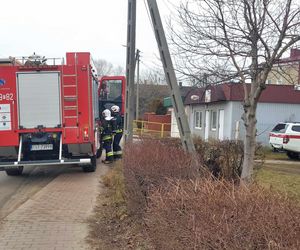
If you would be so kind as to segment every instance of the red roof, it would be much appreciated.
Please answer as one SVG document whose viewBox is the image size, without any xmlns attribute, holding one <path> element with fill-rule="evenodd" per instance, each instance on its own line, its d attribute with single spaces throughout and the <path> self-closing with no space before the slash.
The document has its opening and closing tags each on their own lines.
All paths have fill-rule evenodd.
<svg viewBox="0 0 300 250">
<path fill-rule="evenodd" d="M 238 83 L 223 83 L 225 84 L 214 85 L 210 85 L 205 88 L 199 88 L 191 90 L 186 96 L 184 102 L 186 105 L 193 104 L 198 104 L 205 103 L 205 91 L 211 89 L 211 100 L 207 103 L 230 101 L 244 101 L 244 92 L 243 85 Z M 260 97 L 259 102 L 266 103 L 281 103 L 296 104 L 300 104 L 300 91 L 295 89 L 293 85 L 267 85 L 266 89 L 262 93 Z M 247 84 L 248 89 L 250 89 L 251 84 Z"/>
</svg>

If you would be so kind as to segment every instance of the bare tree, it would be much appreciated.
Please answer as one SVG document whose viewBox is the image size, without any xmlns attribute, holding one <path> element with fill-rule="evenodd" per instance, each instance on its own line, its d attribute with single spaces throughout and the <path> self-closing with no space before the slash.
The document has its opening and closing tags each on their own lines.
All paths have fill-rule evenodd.
<svg viewBox="0 0 300 250">
<path fill-rule="evenodd" d="M 110 75 L 112 73 L 113 69 L 113 64 L 112 64 L 109 62 L 103 59 L 97 59 L 93 61 L 95 62 L 94 63 L 97 70 L 99 76 L 101 76 Z"/>
<path fill-rule="evenodd" d="M 244 160 L 242 174 L 242 179 L 246 182 L 250 182 L 253 170 L 256 139 L 256 111 L 258 101 L 262 92 L 266 87 L 266 79 L 274 64 L 282 57 L 283 53 L 300 40 L 300 10 L 299 1 L 294 0 L 186 0 L 178 9 L 178 25 L 171 26 L 171 39 L 177 54 L 181 59 L 177 61 L 177 68 L 181 69 L 181 72 L 190 76 L 198 76 L 205 73 L 208 77 L 212 76 L 220 82 L 226 80 L 237 79 L 244 85 L 243 118 L 246 131 L 244 147 Z"/>
<path fill-rule="evenodd" d="M 124 68 L 120 66 L 117 66 L 113 68 L 113 75 L 120 76 L 121 75 L 125 75 L 125 69 Z"/>
<path fill-rule="evenodd" d="M 140 117 L 138 118 L 142 118 L 145 112 L 155 112 L 152 107 L 152 103 L 156 100 L 158 100 L 162 101 L 163 99 L 164 98 L 169 96 L 168 87 L 167 85 L 157 85 L 151 84 L 148 80 L 147 84 L 140 84 L 139 87 L 139 109 Z"/>
<path fill-rule="evenodd" d="M 93 61 L 97 70 L 98 74 L 100 77 L 103 76 L 116 75 L 114 76 L 120 75 L 124 75 L 125 73 L 125 71 L 123 67 L 119 66 L 115 66 L 111 63 L 103 59 L 98 59 Z"/>
</svg>

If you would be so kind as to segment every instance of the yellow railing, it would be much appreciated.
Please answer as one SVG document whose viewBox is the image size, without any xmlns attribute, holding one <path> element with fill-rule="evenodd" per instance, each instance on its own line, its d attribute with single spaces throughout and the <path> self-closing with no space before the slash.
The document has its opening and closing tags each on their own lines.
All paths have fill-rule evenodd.
<svg viewBox="0 0 300 250">
<path fill-rule="evenodd" d="M 165 137 L 170 137 L 171 133 L 171 123 L 166 123 L 150 122 L 142 120 L 134 120 L 133 127 L 133 131 L 135 135 L 142 136 L 154 136 L 162 138 Z"/>
</svg>

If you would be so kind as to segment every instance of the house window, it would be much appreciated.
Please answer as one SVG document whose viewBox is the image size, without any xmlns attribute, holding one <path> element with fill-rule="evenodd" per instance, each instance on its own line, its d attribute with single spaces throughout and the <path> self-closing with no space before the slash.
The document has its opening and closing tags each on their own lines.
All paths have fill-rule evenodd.
<svg viewBox="0 0 300 250">
<path fill-rule="evenodd" d="M 217 112 L 216 111 L 212 111 L 211 118 L 211 130 L 216 130 L 217 126 Z"/>
<path fill-rule="evenodd" d="M 195 111 L 194 116 L 194 124 L 195 128 L 200 129 L 202 128 L 202 112 L 198 111 Z"/>
<path fill-rule="evenodd" d="M 278 85 L 282 85 L 283 83 L 283 81 L 281 77 L 278 79 L 277 78 L 277 83 Z"/>
<path fill-rule="evenodd" d="M 272 84 L 272 80 L 270 79 L 268 79 L 267 82 L 267 84 Z"/>
</svg>

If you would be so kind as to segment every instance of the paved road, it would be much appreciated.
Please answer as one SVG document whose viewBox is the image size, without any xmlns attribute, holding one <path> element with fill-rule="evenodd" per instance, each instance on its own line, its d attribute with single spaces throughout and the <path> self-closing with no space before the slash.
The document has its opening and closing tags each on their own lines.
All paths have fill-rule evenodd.
<svg viewBox="0 0 300 250">
<path fill-rule="evenodd" d="M 278 164 L 293 165 L 298 165 L 300 168 L 300 161 L 298 160 L 265 160 L 265 163 L 268 164 Z"/>
<path fill-rule="evenodd" d="M 0 250 L 69 250 L 67 249 L 77 250 L 81 249 L 85 250 L 90 248 L 86 241 L 86 237 L 89 229 L 87 221 L 92 212 L 95 205 L 97 196 L 102 189 L 100 182 L 101 176 L 106 173 L 108 167 L 99 163 L 96 173 L 83 173 L 80 167 L 61 167 L 57 168 L 49 167 L 45 168 L 39 167 L 27 169 L 24 176 L 18 177 L 7 177 L 4 172 L 0 174 L 0 189 L 2 192 L 2 186 L 10 186 L 14 190 L 5 187 L 5 195 L 1 195 L 2 208 L 1 209 L 3 218 L 0 221 Z"/>
<path fill-rule="evenodd" d="M 61 173 L 65 171 L 67 167 L 65 166 L 50 166 L 48 167 L 29 167 L 25 168 L 22 176 L 7 176 L 5 172 L 3 171 L 0 172 L 0 220 L 5 217 L 26 201 L 42 188 L 45 186 Z"/>
</svg>

